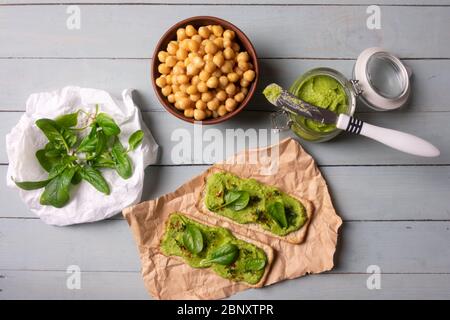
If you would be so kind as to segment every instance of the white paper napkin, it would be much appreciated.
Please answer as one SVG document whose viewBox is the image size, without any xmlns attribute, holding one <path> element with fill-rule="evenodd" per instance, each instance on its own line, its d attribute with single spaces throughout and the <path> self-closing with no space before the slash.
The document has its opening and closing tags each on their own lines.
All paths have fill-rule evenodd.
<svg viewBox="0 0 450 320">
<path fill-rule="evenodd" d="M 18 123 L 6 137 L 6 146 L 9 163 L 7 173 L 7 186 L 18 189 L 22 199 L 30 209 L 46 223 L 59 226 L 96 221 L 108 218 L 118 213 L 124 208 L 139 202 L 141 198 L 144 178 L 144 170 L 148 165 L 157 162 L 158 146 L 149 130 L 143 122 L 140 112 L 132 100 L 131 89 L 127 89 L 122 92 L 122 100 L 118 100 L 105 91 L 96 89 L 68 86 L 56 91 L 31 94 L 26 103 L 26 112 L 20 119 Z M 121 129 L 120 139 L 123 144 L 127 145 L 128 138 L 135 131 L 140 129 L 144 131 L 145 135 L 143 142 L 136 150 L 129 153 L 133 166 L 133 176 L 126 180 L 122 179 L 114 170 L 108 169 L 102 170 L 103 175 L 110 185 L 111 195 L 105 195 L 97 191 L 88 183 L 84 181 L 77 185 L 71 187 L 71 197 L 69 203 L 60 209 L 49 206 L 40 206 L 39 199 L 43 189 L 28 191 L 18 188 L 12 180 L 12 176 L 18 181 L 30 181 L 46 179 L 48 174 L 40 165 L 35 156 L 35 152 L 44 147 L 48 140 L 35 124 L 36 120 L 42 118 L 54 118 L 62 114 L 75 112 L 80 109 L 90 112 L 94 112 L 96 103 L 100 105 L 100 111 L 108 114 L 113 117 Z"/>
</svg>

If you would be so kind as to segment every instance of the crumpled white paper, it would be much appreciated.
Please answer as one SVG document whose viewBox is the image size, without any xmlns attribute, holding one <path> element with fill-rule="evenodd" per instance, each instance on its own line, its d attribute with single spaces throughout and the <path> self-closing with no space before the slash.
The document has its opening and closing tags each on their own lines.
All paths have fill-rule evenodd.
<svg viewBox="0 0 450 320">
<path fill-rule="evenodd" d="M 140 112 L 132 100 L 131 89 L 127 89 L 122 92 L 122 101 L 114 98 L 108 92 L 96 89 L 68 86 L 56 91 L 31 94 L 26 103 L 26 112 L 20 119 L 18 123 L 6 137 L 6 146 L 9 163 L 7 173 L 7 186 L 18 189 L 22 199 L 30 209 L 46 223 L 59 226 L 96 221 L 108 218 L 118 213 L 124 208 L 139 202 L 141 198 L 144 178 L 144 169 L 149 165 L 157 161 L 158 146 L 150 132 L 142 120 Z M 95 112 L 95 104 L 100 104 L 100 111 L 108 114 L 113 117 L 121 129 L 120 140 L 127 147 L 129 136 L 135 131 L 141 129 L 145 134 L 142 144 L 135 150 L 129 153 L 133 166 L 133 176 L 126 180 L 122 179 L 114 170 L 109 169 L 101 170 L 111 189 L 111 194 L 107 196 L 99 192 L 87 182 L 83 181 L 77 185 L 71 187 L 71 198 L 67 205 L 60 209 L 49 206 L 40 206 L 39 199 L 43 189 L 28 191 L 18 188 L 13 181 L 12 176 L 18 181 L 30 181 L 46 179 L 48 174 L 40 165 L 35 156 L 35 152 L 44 147 L 48 140 L 35 124 L 36 120 L 42 118 L 54 118 L 62 114 L 75 112 L 80 109 L 90 112 Z"/>
</svg>

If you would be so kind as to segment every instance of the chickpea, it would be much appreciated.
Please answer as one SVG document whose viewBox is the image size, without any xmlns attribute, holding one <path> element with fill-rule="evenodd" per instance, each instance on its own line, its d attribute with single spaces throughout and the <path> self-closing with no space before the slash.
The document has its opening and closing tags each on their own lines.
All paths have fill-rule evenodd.
<svg viewBox="0 0 450 320">
<path fill-rule="evenodd" d="M 197 94 L 191 94 L 189 97 L 190 100 L 194 102 L 196 102 L 200 100 L 201 98 L 201 94 L 199 93 L 195 93 Z"/>
<path fill-rule="evenodd" d="M 216 37 L 221 37 L 223 33 L 223 27 L 219 25 L 213 25 L 211 29 L 212 29 L 212 31 Z"/>
<path fill-rule="evenodd" d="M 214 98 L 214 99 L 208 102 L 207 103 L 207 108 L 212 111 L 217 110 L 219 107 L 220 102 L 219 101 L 217 98 Z"/>
<path fill-rule="evenodd" d="M 203 92 L 201 96 L 201 100 L 207 103 L 207 102 L 211 101 L 214 97 L 213 93 L 209 91 L 205 92 Z"/>
<path fill-rule="evenodd" d="M 212 73 L 212 77 L 213 76 L 217 78 L 220 78 L 222 76 L 222 72 L 220 70 L 216 70 L 216 71 Z"/>
<path fill-rule="evenodd" d="M 226 48 L 232 48 L 232 46 L 233 42 L 229 39 L 225 38 L 223 42 L 223 47 Z"/>
<path fill-rule="evenodd" d="M 200 45 L 203 39 L 202 38 L 199 34 L 195 34 L 191 39 L 195 41 Z"/>
<path fill-rule="evenodd" d="M 197 30 L 191 25 L 187 25 L 185 29 L 185 32 L 188 37 L 192 37 L 197 34 Z"/>
<path fill-rule="evenodd" d="M 243 96 L 246 96 L 248 92 L 248 88 L 244 88 L 246 87 L 242 88 L 241 89 L 241 93 L 245 95 Z"/>
<path fill-rule="evenodd" d="M 179 90 L 179 91 L 174 92 L 175 100 L 178 101 L 182 100 L 183 99 L 188 98 L 187 94 Z"/>
<path fill-rule="evenodd" d="M 202 100 L 198 100 L 197 102 L 196 100 L 195 106 L 197 109 L 204 110 L 207 108 L 207 104 L 203 101 Z"/>
<path fill-rule="evenodd" d="M 183 66 L 181 66 L 177 64 L 173 68 L 173 74 L 176 75 L 180 75 L 185 73 L 185 67 Z"/>
<path fill-rule="evenodd" d="M 207 61 L 205 64 L 204 70 L 207 72 L 212 73 L 216 70 L 216 65 L 211 61 Z"/>
<path fill-rule="evenodd" d="M 193 102 L 187 97 L 185 98 L 184 98 L 179 101 L 179 105 L 180 109 L 185 110 L 191 108 L 192 108 L 192 106 Z"/>
<path fill-rule="evenodd" d="M 240 51 L 240 47 L 238 43 L 234 42 L 232 44 L 232 48 L 235 52 L 239 52 Z"/>
<path fill-rule="evenodd" d="M 191 85 L 186 89 L 186 93 L 190 94 L 191 95 L 196 94 L 198 91 L 196 86 L 195 85 Z"/>
<path fill-rule="evenodd" d="M 236 86 L 232 83 L 230 83 L 230 85 L 229 83 L 225 89 L 226 93 L 231 96 L 235 94 L 236 92 Z"/>
<path fill-rule="evenodd" d="M 218 51 L 218 47 L 215 45 L 213 41 L 209 41 L 205 46 L 205 52 L 207 53 L 214 54 Z"/>
<path fill-rule="evenodd" d="M 187 58 L 188 54 L 188 53 L 185 49 L 181 48 L 179 48 L 176 53 L 176 58 L 180 61 L 185 60 Z"/>
<path fill-rule="evenodd" d="M 192 108 L 188 108 L 190 109 L 185 109 L 184 112 L 184 116 L 189 118 L 193 118 L 194 116 L 194 109 Z"/>
<path fill-rule="evenodd" d="M 237 55 L 236 59 L 239 63 L 239 61 L 248 62 L 249 60 L 249 54 L 246 52 L 241 52 Z"/>
<path fill-rule="evenodd" d="M 206 83 L 208 87 L 214 89 L 218 87 L 219 83 L 218 78 L 213 76 L 214 77 L 209 78 Z"/>
<path fill-rule="evenodd" d="M 183 74 L 177 76 L 177 82 L 180 84 L 185 84 L 189 83 L 189 79 L 187 75 Z"/>
<path fill-rule="evenodd" d="M 164 74 L 169 74 L 170 72 L 170 68 L 164 63 L 163 63 L 159 65 L 158 68 L 159 73 Z"/>
<path fill-rule="evenodd" d="M 219 79 L 219 83 L 221 88 L 225 88 L 228 85 L 229 81 L 227 76 L 221 76 Z"/>
<path fill-rule="evenodd" d="M 177 58 L 174 56 L 168 56 L 166 59 L 166 65 L 170 67 L 174 67 L 175 66 L 177 62 Z"/>
<path fill-rule="evenodd" d="M 241 78 L 240 85 L 242 87 L 248 87 L 250 84 L 250 82 L 246 80 L 243 78 L 242 80 Z"/>
<path fill-rule="evenodd" d="M 227 98 L 227 93 L 223 90 L 221 90 L 216 93 L 216 98 L 220 101 L 222 102 L 226 100 Z"/>
<path fill-rule="evenodd" d="M 250 82 L 254 80 L 256 75 L 254 71 L 253 70 L 249 70 L 245 72 L 244 71 L 243 77 L 246 81 Z"/>
<path fill-rule="evenodd" d="M 222 67 L 225 61 L 225 59 L 222 52 L 218 52 L 220 53 L 215 54 L 213 58 L 213 60 L 214 64 L 218 67 Z"/>
<path fill-rule="evenodd" d="M 218 37 L 220 38 L 217 38 L 213 40 L 214 44 L 219 48 L 217 49 L 223 49 L 223 43 L 224 39 L 222 37 Z"/>
<path fill-rule="evenodd" d="M 235 58 L 235 53 L 233 49 L 228 47 L 229 48 L 225 48 L 223 52 L 225 59 L 230 60 Z"/>
<path fill-rule="evenodd" d="M 197 90 L 202 93 L 204 93 L 208 91 L 208 86 L 207 88 L 206 82 L 202 81 L 200 81 L 197 86 Z"/>
<path fill-rule="evenodd" d="M 212 111 L 212 117 L 215 118 L 219 117 L 219 115 L 217 111 Z"/>
<path fill-rule="evenodd" d="M 205 70 L 202 70 L 199 75 L 200 80 L 205 82 L 210 78 L 211 74 Z"/>
<path fill-rule="evenodd" d="M 157 78 L 156 81 L 155 80 L 157 86 L 161 88 L 165 87 L 167 84 L 166 78 L 165 76 L 161 76 Z"/>
<path fill-rule="evenodd" d="M 242 93 L 244 92 L 240 92 L 238 93 L 234 96 L 234 100 L 239 103 L 243 101 L 245 97 L 246 96 Z"/>
<path fill-rule="evenodd" d="M 165 51 L 159 51 L 158 54 L 158 60 L 163 63 L 164 63 L 168 55 L 169 54 Z"/>
<path fill-rule="evenodd" d="M 192 59 L 192 64 L 197 68 L 202 68 L 204 66 L 204 62 L 202 58 L 198 56 L 197 56 Z"/>
<path fill-rule="evenodd" d="M 167 97 L 168 96 L 172 93 L 172 88 L 168 85 L 164 87 L 161 90 L 162 94 Z"/>
<path fill-rule="evenodd" d="M 204 62 L 205 60 L 205 64 L 207 62 L 213 62 L 214 55 L 212 54 L 207 53 L 207 55 L 206 53 L 203 57 Z"/>
<path fill-rule="evenodd" d="M 244 71 L 237 67 L 234 69 L 234 71 L 237 75 L 238 74 L 239 77 L 242 78 Z"/>
<path fill-rule="evenodd" d="M 180 91 L 180 89 L 178 85 L 172 85 L 171 88 L 172 88 L 172 92 L 176 93 L 176 92 Z"/>
<path fill-rule="evenodd" d="M 228 74 L 229 73 L 233 71 L 233 66 L 232 61 L 228 61 L 230 60 L 226 61 L 224 61 L 226 62 L 222 65 L 220 70 L 224 73 Z"/>
<path fill-rule="evenodd" d="M 175 98 L 174 94 L 169 94 L 167 97 L 168 101 L 171 103 L 175 103 Z"/>
<path fill-rule="evenodd" d="M 193 52 L 197 52 L 199 50 L 200 46 L 200 44 L 194 40 L 190 39 L 188 43 L 188 47 L 189 51 Z"/>
<path fill-rule="evenodd" d="M 186 68 L 186 74 L 189 76 L 193 76 L 198 75 L 198 74 L 200 71 L 199 67 L 198 69 L 194 64 L 188 64 Z"/>
<path fill-rule="evenodd" d="M 192 77 L 191 80 L 191 84 L 195 86 L 200 82 L 199 76 L 197 75 L 196 75 Z"/>
<path fill-rule="evenodd" d="M 174 104 L 175 108 L 179 110 L 182 110 L 179 105 L 179 101 L 176 101 Z"/>
<path fill-rule="evenodd" d="M 232 73 L 228 73 L 227 76 L 227 77 L 230 82 L 234 82 L 233 83 L 238 81 L 239 79 L 239 75 L 237 73 L 233 72 Z"/>
<path fill-rule="evenodd" d="M 173 75 L 169 74 L 165 76 L 166 81 L 168 85 L 171 85 L 172 83 L 172 76 Z"/>
<path fill-rule="evenodd" d="M 187 88 L 190 86 L 187 84 L 183 84 L 179 85 L 179 90 L 185 93 L 187 93 L 186 90 L 187 92 Z"/>
<path fill-rule="evenodd" d="M 208 39 L 211 33 L 211 31 L 206 27 L 203 26 L 198 29 L 198 34 L 204 39 Z"/>
<path fill-rule="evenodd" d="M 173 41 L 169 42 L 169 43 L 167 47 L 167 52 L 171 55 L 175 55 L 179 47 L 178 48 L 178 43 L 176 41 Z"/>
<path fill-rule="evenodd" d="M 237 106 L 237 102 L 233 99 L 232 98 L 228 98 L 225 103 L 225 107 L 228 112 L 229 112 L 233 111 L 236 107 Z"/>
<path fill-rule="evenodd" d="M 231 30 L 225 30 L 223 34 L 223 37 L 226 39 L 233 40 L 235 37 L 235 32 Z"/>
<path fill-rule="evenodd" d="M 209 40 L 214 41 L 217 37 L 213 34 L 212 33 L 209 37 Z"/>
<path fill-rule="evenodd" d="M 206 114 L 206 117 L 209 118 L 212 116 L 213 113 L 214 112 L 208 109 L 205 110 Z"/>
<path fill-rule="evenodd" d="M 250 66 L 248 62 L 240 61 L 238 61 L 238 68 L 245 72 L 246 70 L 247 72 L 250 68 Z"/>
<path fill-rule="evenodd" d="M 179 28 L 176 32 L 177 36 L 177 40 L 180 41 L 181 41 L 187 38 L 186 31 L 184 28 Z"/>
<path fill-rule="evenodd" d="M 196 109 L 194 111 L 194 119 L 200 121 L 204 120 L 206 118 L 206 114 L 204 110 Z"/>
<path fill-rule="evenodd" d="M 188 38 L 185 39 L 179 42 L 179 48 L 186 50 L 188 50 L 188 46 L 189 40 Z"/>
<path fill-rule="evenodd" d="M 224 105 L 222 105 L 218 108 L 217 112 L 219 116 L 223 116 L 227 114 L 227 111 Z"/>
</svg>

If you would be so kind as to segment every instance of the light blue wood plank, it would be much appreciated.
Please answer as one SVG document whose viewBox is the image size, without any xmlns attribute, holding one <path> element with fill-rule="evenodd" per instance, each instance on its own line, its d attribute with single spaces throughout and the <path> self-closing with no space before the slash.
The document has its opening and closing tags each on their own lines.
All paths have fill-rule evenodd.
<svg viewBox="0 0 450 320">
<path fill-rule="evenodd" d="M 424 112 L 416 113 L 396 112 L 386 113 L 362 113 L 357 116 L 362 120 L 374 124 L 415 134 L 435 144 L 441 151 L 441 156 L 434 158 L 424 158 L 405 154 L 363 137 L 344 133 L 331 142 L 322 143 L 300 142 L 303 146 L 316 160 L 319 165 L 364 165 L 387 164 L 450 164 L 450 150 L 447 137 L 450 136 L 450 112 Z M 159 164 L 208 164 L 212 162 L 202 157 L 197 159 L 192 157 L 183 163 L 172 156 L 175 146 L 188 145 L 187 137 L 190 137 L 192 147 L 194 139 L 201 139 L 194 135 L 194 129 L 193 125 L 178 119 L 166 112 L 144 112 L 143 118 L 161 148 L 161 156 Z M 234 129 L 251 130 L 246 132 L 260 133 L 264 135 L 270 133 L 271 123 L 269 112 L 262 112 L 250 111 L 243 112 L 236 117 L 225 122 L 212 127 L 204 126 L 200 135 L 210 128 L 221 130 L 224 142 L 224 154 L 227 155 L 225 148 L 228 144 L 229 156 L 243 149 L 243 145 L 252 148 L 258 146 L 258 141 L 253 141 L 249 144 L 245 134 Z M 5 136 L 17 122 L 22 113 L 18 112 L 0 112 L 0 118 L 1 124 L 0 135 Z M 4 138 L 0 143 L 0 163 L 7 163 Z M 280 132 L 280 139 L 289 136 L 295 136 L 287 132 Z M 262 141 L 259 146 L 264 146 L 267 142 Z M 212 143 L 205 141 L 203 147 Z M 226 140 L 227 128 L 230 136 Z M 183 138 L 176 138 L 178 134 L 182 134 Z M 266 139 L 270 143 L 270 136 Z M 236 133 L 237 138 L 232 139 Z"/>
<path fill-rule="evenodd" d="M 230 4 L 261 5 L 313 5 L 319 4 L 334 5 L 370 5 L 374 3 L 370 0 L 277 0 L 197 0 L 163 0 L 129 0 L 125 3 L 152 4 L 161 4 L 161 3 L 174 5 L 183 4 L 191 5 L 195 6 L 200 5 Z M 0 0 L 0 4 L 43 4 L 51 3 L 58 4 L 62 2 L 59 0 Z M 376 4 L 385 5 L 422 5 L 425 0 L 378 0 Z M 70 0 L 63 3 L 72 3 L 76 4 L 83 3 L 105 3 L 109 4 L 114 3 L 123 4 L 124 0 Z M 427 6 L 434 5 L 449 5 L 448 0 L 429 0 L 425 2 Z"/>
<path fill-rule="evenodd" d="M 118 57 L 139 58 L 150 57 L 159 38 L 171 25 L 184 18 L 197 15 L 217 15 L 234 23 L 246 32 L 255 45 L 260 57 L 356 58 L 363 49 L 373 46 L 382 46 L 396 53 L 401 57 L 416 58 L 450 58 L 450 42 L 447 31 L 450 27 L 450 7 L 406 7 L 390 6 L 382 8 L 382 22 L 380 30 L 369 30 L 366 26 L 367 15 L 365 6 L 225 6 L 186 6 L 98 5 L 80 6 L 82 14 L 81 30 L 70 30 L 66 28 L 66 6 L 55 5 L 53 6 L 4 6 L 0 12 L 0 42 L 9 44 L 0 48 L 0 57 Z"/>
<path fill-rule="evenodd" d="M 143 59 L 0 59 L 0 68 L 6 76 L 0 77 L 0 110 L 25 110 L 25 103 L 30 93 L 55 90 L 66 85 L 77 85 L 83 87 L 92 87 L 106 90 L 119 97 L 121 92 L 125 88 L 133 88 L 137 90 L 136 101 L 142 110 L 159 110 L 163 109 L 156 97 L 150 82 L 150 60 Z M 409 60 L 404 62 L 413 69 L 414 75 L 412 83 L 412 99 L 404 111 L 450 111 L 450 93 L 447 89 L 450 82 L 450 60 Z M 247 109 L 256 110 L 271 110 L 269 104 L 260 93 L 267 84 L 275 82 L 287 88 L 303 73 L 313 68 L 327 66 L 343 72 L 350 80 L 352 71 L 354 60 L 313 60 L 291 59 L 260 59 L 261 72 L 259 88 Z M 360 111 L 372 111 L 361 103 L 357 106 Z"/>
<path fill-rule="evenodd" d="M 35 219 L 0 219 L 0 233 L 2 237 L 0 244 L 0 256 L 5 258 L 0 260 L 0 269 L 21 270 L 65 270 L 70 265 L 79 265 L 82 271 L 140 271 L 140 266 L 138 253 L 126 221 L 122 220 L 110 220 L 102 222 L 62 228 L 48 226 Z M 450 268 L 450 248 L 448 244 L 450 240 L 450 222 L 409 222 L 345 222 L 341 229 L 335 261 L 336 267 L 333 272 L 357 273 L 365 271 L 369 265 L 378 265 L 384 273 L 447 273 Z"/>
<path fill-rule="evenodd" d="M 336 209 L 344 220 L 450 220 L 448 193 L 450 182 L 450 167 L 420 167 L 326 167 L 321 170 L 329 186 Z M 146 169 L 142 200 L 154 199 L 162 195 L 173 191 L 190 179 L 206 170 L 209 166 L 181 166 L 167 167 L 153 166 Z M 29 211 L 20 199 L 17 190 L 7 188 L 4 184 L 0 186 L 0 203 L 5 204 L 0 211 L 0 217 L 13 217 L 38 218 Z M 0 166 L 0 176 L 4 177 L 6 173 L 6 166 Z M 122 219 L 120 215 L 114 218 Z"/>
<path fill-rule="evenodd" d="M 319 275 L 311 275 L 293 280 L 287 281 L 264 288 L 247 290 L 230 297 L 232 299 L 259 299 L 263 300 L 286 299 L 389 299 L 450 299 L 450 275 L 446 274 L 381 274 L 381 290 L 368 290 L 366 284 L 369 274 L 321 274 Z M 82 273 L 80 290 L 68 290 L 66 286 L 67 274 L 63 271 L 0 271 L 6 277 L 0 280 L 1 291 L 0 298 L 5 300 L 16 299 L 152 299 L 145 290 L 139 273 L 103 272 L 88 272 Z"/>
</svg>

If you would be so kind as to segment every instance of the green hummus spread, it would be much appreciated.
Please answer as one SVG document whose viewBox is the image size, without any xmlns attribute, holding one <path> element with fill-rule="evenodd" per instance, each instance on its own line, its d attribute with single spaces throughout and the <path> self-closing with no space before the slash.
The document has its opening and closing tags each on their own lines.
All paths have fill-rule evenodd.
<svg viewBox="0 0 450 320">
<path fill-rule="evenodd" d="M 167 223 L 165 233 L 161 241 L 160 247 L 163 254 L 167 256 L 177 256 L 183 258 L 186 263 L 192 267 L 197 268 L 209 268 L 222 277 L 234 281 L 240 281 L 252 284 L 256 284 L 261 280 L 267 265 L 267 257 L 264 250 L 252 244 L 236 238 L 229 230 L 221 227 L 214 227 L 205 225 L 192 220 L 180 213 L 174 213 L 171 214 Z M 191 252 L 186 244 L 185 235 L 188 228 L 194 228 L 201 233 L 202 243 L 200 252 L 196 253 Z M 233 247 L 236 251 L 236 257 L 227 264 L 222 261 L 212 262 L 211 257 L 224 246 Z"/>
<path fill-rule="evenodd" d="M 263 229 L 280 236 L 284 236 L 299 229 L 306 223 L 307 219 L 306 209 L 301 202 L 276 188 L 271 186 L 264 185 L 253 179 L 243 179 L 227 172 L 220 172 L 209 176 L 206 183 L 205 205 L 209 210 L 226 217 L 240 224 L 255 223 L 261 226 Z M 228 192 L 247 192 L 249 196 L 248 204 L 245 207 L 238 210 L 232 205 L 226 206 L 226 196 Z M 273 209 L 275 203 L 281 203 L 278 206 L 280 210 Z"/>
<path fill-rule="evenodd" d="M 346 94 L 342 85 L 338 81 L 331 77 L 326 75 L 316 75 L 318 76 L 313 76 L 306 79 L 296 88 L 295 92 L 291 92 L 301 99 L 313 105 L 330 110 L 338 114 L 346 112 L 348 104 Z M 308 128 L 314 131 L 322 133 L 330 132 L 336 129 L 335 124 L 323 124 L 317 121 L 305 118 L 301 116 L 296 116 L 296 120 L 304 124 Z"/>
</svg>

